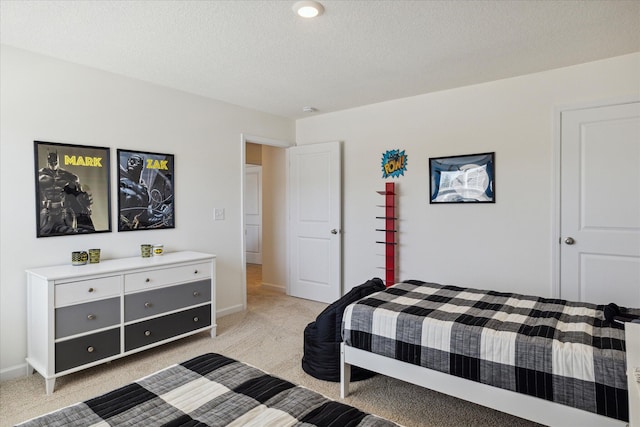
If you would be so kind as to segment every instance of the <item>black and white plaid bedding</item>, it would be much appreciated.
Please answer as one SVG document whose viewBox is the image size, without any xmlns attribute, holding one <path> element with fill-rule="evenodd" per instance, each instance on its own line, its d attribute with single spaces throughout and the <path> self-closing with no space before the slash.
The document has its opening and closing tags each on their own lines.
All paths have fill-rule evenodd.
<svg viewBox="0 0 640 427">
<path fill-rule="evenodd" d="M 406 281 L 365 298 L 347 307 L 343 317 L 343 339 L 347 345 L 399 360 L 490 385 L 534 396 L 628 422 L 628 407 L 624 331 L 610 327 L 604 319 L 601 305 L 565 301 L 413 281 Z M 632 314 L 640 314 L 640 310 L 628 309 Z"/>
<path fill-rule="evenodd" d="M 183 363 L 172 366 L 133 383 L 103 395 L 23 423 L 19 427 L 34 426 L 91 426 L 95 427 L 126 426 L 206 427 L 211 426 L 332 426 L 391 427 L 397 424 L 365 413 L 353 407 L 328 399 L 317 393 L 268 374 L 258 369 L 218 354 L 211 353 L 200 356 Z"/>
</svg>

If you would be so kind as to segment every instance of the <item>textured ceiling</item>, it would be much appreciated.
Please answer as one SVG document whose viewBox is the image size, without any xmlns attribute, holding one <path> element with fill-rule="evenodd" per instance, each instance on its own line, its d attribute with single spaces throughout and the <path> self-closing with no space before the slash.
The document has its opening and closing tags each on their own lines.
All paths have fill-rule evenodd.
<svg viewBox="0 0 640 427">
<path fill-rule="evenodd" d="M 22 1 L 0 0 L 0 41 L 5 44 L 242 106 L 293 118 L 307 117 L 302 106 L 314 106 L 319 114 L 399 98 L 566 66 L 640 51 L 640 0 L 502 1 L 347 1 L 325 0 L 325 14 L 312 20 L 297 17 L 292 10 L 293 1 Z"/>
</svg>

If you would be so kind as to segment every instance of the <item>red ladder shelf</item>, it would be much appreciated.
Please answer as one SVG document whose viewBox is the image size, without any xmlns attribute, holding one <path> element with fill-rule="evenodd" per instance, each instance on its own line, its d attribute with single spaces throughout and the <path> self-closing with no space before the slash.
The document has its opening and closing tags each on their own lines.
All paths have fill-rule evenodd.
<svg viewBox="0 0 640 427">
<path fill-rule="evenodd" d="M 396 264 L 395 260 L 396 256 L 396 244 L 397 246 L 396 235 L 397 231 L 395 225 L 396 218 L 395 213 L 395 183 L 389 181 L 385 186 L 385 190 L 381 191 L 376 191 L 380 194 L 385 196 L 385 200 L 384 205 L 378 205 L 385 208 L 384 216 L 378 216 L 377 219 L 384 219 L 385 224 L 383 228 L 375 230 L 384 232 L 385 237 L 384 241 L 376 241 L 376 243 L 385 245 L 385 285 L 388 287 L 395 284 L 396 274 Z"/>
</svg>

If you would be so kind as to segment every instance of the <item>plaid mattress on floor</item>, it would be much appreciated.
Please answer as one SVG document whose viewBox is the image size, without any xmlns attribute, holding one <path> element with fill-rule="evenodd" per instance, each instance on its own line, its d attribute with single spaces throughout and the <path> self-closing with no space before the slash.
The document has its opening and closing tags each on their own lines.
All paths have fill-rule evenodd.
<svg viewBox="0 0 640 427">
<path fill-rule="evenodd" d="M 347 307 L 343 317 L 343 339 L 347 345 L 406 362 L 482 383 L 530 395 L 628 422 L 628 407 L 624 331 L 609 326 L 604 318 L 601 305 L 579 303 L 507 293 L 487 291 L 415 281 L 406 281 L 363 299 Z M 640 314 L 640 310 L 629 309 L 633 314 Z"/>
<path fill-rule="evenodd" d="M 19 427 L 44 426 L 93 426 L 97 427 L 118 426 L 164 426 L 168 427 L 247 426 L 329 426 L 394 427 L 394 423 L 363 412 L 353 407 L 328 399 L 317 393 L 268 374 L 258 369 L 218 354 L 206 354 L 155 373 L 145 378 L 106 394 L 23 423 Z"/>
</svg>

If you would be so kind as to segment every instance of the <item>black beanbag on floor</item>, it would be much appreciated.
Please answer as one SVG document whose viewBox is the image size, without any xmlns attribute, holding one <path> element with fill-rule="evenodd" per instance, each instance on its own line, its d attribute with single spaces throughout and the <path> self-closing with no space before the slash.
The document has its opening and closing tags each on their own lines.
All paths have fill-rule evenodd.
<svg viewBox="0 0 640 427">
<path fill-rule="evenodd" d="M 615 303 L 611 303 L 603 307 L 603 311 L 605 319 L 612 327 L 619 329 L 624 329 L 624 323 L 631 322 L 636 320 L 640 320 L 640 315 L 635 315 L 628 312 L 627 308 L 617 306 Z"/>
<path fill-rule="evenodd" d="M 343 314 L 346 306 L 371 294 L 386 289 L 383 281 L 379 278 L 374 278 L 352 289 L 342 297 L 330 305 L 322 312 L 318 316 L 315 321 L 308 324 L 304 331 L 304 352 L 302 360 L 302 368 L 308 374 L 318 379 L 336 382 L 340 382 L 340 344 L 342 340 L 341 333 Z M 352 366 L 351 371 L 351 381 L 357 381 L 369 378 L 376 373 L 358 367 Z"/>
</svg>

